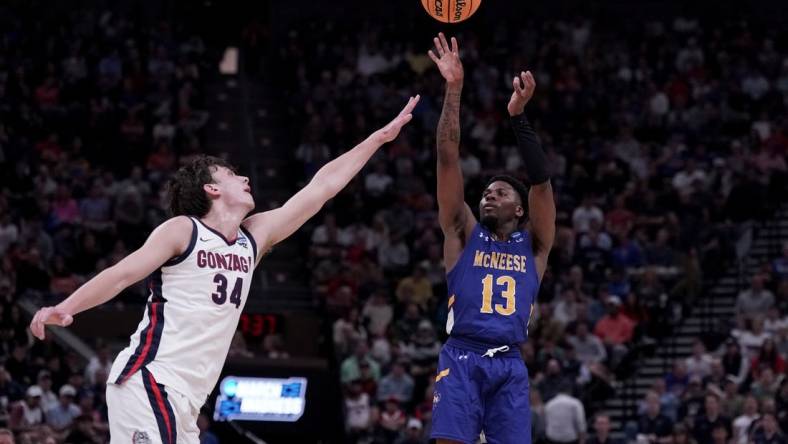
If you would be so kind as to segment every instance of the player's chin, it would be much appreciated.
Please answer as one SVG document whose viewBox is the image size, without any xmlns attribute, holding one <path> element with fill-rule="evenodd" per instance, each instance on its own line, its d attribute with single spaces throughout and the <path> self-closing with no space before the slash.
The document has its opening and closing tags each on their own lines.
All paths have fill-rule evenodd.
<svg viewBox="0 0 788 444">
<path fill-rule="evenodd" d="M 482 214 L 481 216 L 480 223 L 484 226 L 489 230 L 492 231 L 496 229 L 498 224 L 499 224 L 499 220 L 497 216 L 493 214 Z"/>
</svg>

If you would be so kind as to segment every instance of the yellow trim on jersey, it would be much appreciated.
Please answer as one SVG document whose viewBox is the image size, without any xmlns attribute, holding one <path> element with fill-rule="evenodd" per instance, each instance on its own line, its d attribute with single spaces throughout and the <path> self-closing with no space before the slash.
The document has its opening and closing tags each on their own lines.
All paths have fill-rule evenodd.
<svg viewBox="0 0 788 444">
<path fill-rule="evenodd" d="M 448 300 L 448 308 L 451 308 L 455 301 L 455 295 L 452 295 Z"/>
<path fill-rule="evenodd" d="M 440 371 L 437 376 L 435 380 L 436 383 L 442 379 L 443 378 L 448 376 L 450 372 L 450 368 L 447 368 L 447 369 Z"/>
</svg>

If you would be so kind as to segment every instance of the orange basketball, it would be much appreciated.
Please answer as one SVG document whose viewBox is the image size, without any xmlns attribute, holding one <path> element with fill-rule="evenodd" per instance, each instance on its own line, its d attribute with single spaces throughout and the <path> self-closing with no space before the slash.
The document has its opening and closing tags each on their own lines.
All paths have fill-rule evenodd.
<svg viewBox="0 0 788 444">
<path fill-rule="evenodd" d="M 432 17 L 441 22 L 446 23 L 456 23 L 464 21 L 473 15 L 479 7 L 481 0 L 421 0 L 424 8 Z"/>
</svg>

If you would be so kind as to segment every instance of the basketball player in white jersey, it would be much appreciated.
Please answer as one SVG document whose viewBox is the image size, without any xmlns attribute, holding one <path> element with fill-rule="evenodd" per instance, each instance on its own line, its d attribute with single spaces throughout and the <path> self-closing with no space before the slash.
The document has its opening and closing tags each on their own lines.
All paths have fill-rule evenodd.
<svg viewBox="0 0 788 444">
<path fill-rule="evenodd" d="M 39 309 L 29 326 L 36 337 L 44 339 L 46 324 L 66 326 L 72 323 L 74 315 L 108 301 L 135 282 L 148 277 L 150 294 L 144 316 L 128 347 L 119 353 L 109 375 L 106 397 L 108 406 L 111 443 L 199 443 L 199 431 L 196 425 L 199 410 L 217 382 L 250 287 L 253 269 L 266 251 L 289 236 L 314 215 L 353 178 L 380 146 L 393 140 L 412 117 L 411 113 L 419 99 L 418 95 L 411 99 L 396 118 L 355 147 L 322 167 L 308 184 L 280 208 L 245 217 L 255 206 L 246 177 L 239 176 L 221 159 L 204 156 L 181 168 L 170 181 L 170 207 L 174 216 L 155 229 L 142 247 L 89 281 L 58 305 Z"/>
</svg>

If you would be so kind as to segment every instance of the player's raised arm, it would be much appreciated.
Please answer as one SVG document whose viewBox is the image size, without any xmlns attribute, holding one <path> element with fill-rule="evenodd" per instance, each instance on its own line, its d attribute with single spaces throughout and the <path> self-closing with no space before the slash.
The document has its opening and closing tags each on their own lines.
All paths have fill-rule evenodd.
<svg viewBox="0 0 788 444">
<path fill-rule="evenodd" d="M 472 212 L 464 201 L 464 183 L 459 158 L 460 126 L 460 103 L 464 74 L 456 38 L 451 37 L 451 46 L 441 32 L 434 40 L 435 49 L 428 52 L 429 56 L 436 64 L 441 74 L 446 81 L 446 89 L 442 111 L 437 129 L 437 193 L 439 208 L 439 222 L 446 238 L 444 252 L 444 261 L 447 270 L 451 269 L 458 259 L 462 249 L 476 222 Z"/>
<path fill-rule="evenodd" d="M 412 119 L 412 112 L 421 97 L 411 97 L 398 116 L 385 126 L 372 134 L 357 146 L 323 166 L 307 185 L 286 202 L 282 207 L 253 215 L 244 220 L 243 226 L 248 229 L 259 246 L 258 258 L 271 247 L 288 237 L 319 211 L 326 202 L 342 190 L 382 145 L 395 139 L 404 125 Z"/>
<path fill-rule="evenodd" d="M 513 92 L 507 108 L 511 118 L 511 122 L 522 158 L 523 158 L 530 187 L 528 198 L 529 216 L 531 223 L 531 230 L 534 240 L 534 253 L 536 257 L 537 269 L 540 279 L 546 269 L 547 259 L 554 240 L 555 232 L 556 209 L 550 179 L 546 156 L 536 134 L 524 113 L 525 106 L 533 95 L 536 85 L 533 75 L 528 70 L 513 78 Z"/>
<path fill-rule="evenodd" d="M 55 306 L 42 308 L 34 315 L 30 328 L 34 336 L 40 339 L 44 338 L 46 325 L 67 326 L 73 322 L 73 315 L 94 307 L 110 300 L 126 288 L 146 277 L 170 259 L 179 255 L 187 249 L 192 236 L 193 222 L 185 216 L 178 216 L 163 223 L 151 233 L 144 245 L 113 266 L 106 269 L 84 284 L 63 301 Z"/>
</svg>

